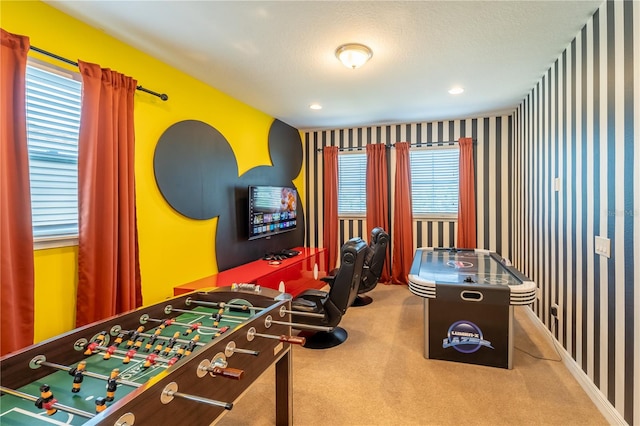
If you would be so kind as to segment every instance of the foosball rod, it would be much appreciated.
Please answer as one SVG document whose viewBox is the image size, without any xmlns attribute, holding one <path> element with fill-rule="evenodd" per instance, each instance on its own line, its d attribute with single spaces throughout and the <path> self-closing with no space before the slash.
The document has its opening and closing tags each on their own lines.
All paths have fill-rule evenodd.
<svg viewBox="0 0 640 426">
<path fill-rule="evenodd" d="M 135 349 L 131 349 L 127 351 L 118 349 L 114 350 L 104 346 L 94 345 L 94 343 L 87 344 L 87 349 L 89 349 L 93 352 L 94 351 L 103 351 L 111 353 L 115 353 L 135 358 L 143 359 L 147 360 L 150 355 L 146 355 L 137 353 Z M 172 362 L 173 358 L 171 359 L 158 356 L 153 358 L 154 363 L 159 362 L 168 364 L 169 366 L 174 364 L 176 362 Z"/>
<path fill-rule="evenodd" d="M 320 313 L 297 311 L 288 310 L 287 311 L 286 306 L 282 305 L 279 311 L 281 317 L 286 316 L 284 315 L 288 313 L 293 315 L 311 317 L 320 318 L 324 318 L 325 316 L 324 314 Z"/>
<path fill-rule="evenodd" d="M 30 365 L 41 366 L 45 366 L 68 372 L 73 369 L 70 367 L 55 363 L 49 362 L 43 359 L 38 356 L 33 359 Z M 85 370 L 81 373 L 85 376 L 107 381 L 109 378 L 108 376 L 102 375 Z M 141 384 L 134 382 L 122 379 L 117 378 L 116 381 L 121 384 L 133 387 L 138 387 L 142 386 Z"/>
<path fill-rule="evenodd" d="M 140 322 L 144 324 L 147 321 L 157 322 L 161 323 L 165 323 L 167 320 L 158 319 L 154 318 L 151 318 L 146 314 L 140 318 Z M 175 325 L 184 327 L 191 328 L 192 324 L 182 323 L 176 321 L 172 321 L 167 325 Z M 200 326 L 197 328 L 199 328 L 210 331 L 220 331 L 223 329 L 221 328 L 210 327 L 204 326 Z"/>
<path fill-rule="evenodd" d="M 155 335 L 156 339 L 159 340 L 168 341 L 172 339 L 171 337 L 160 335 Z M 184 339 L 176 338 L 176 342 L 181 343 L 187 344 L 191 342 L 191 340 L 189 339 Z M 139 336 L 143 337 L 150 338 L 154 336 L 154 334 L 146 333 L 139 333 Z M 196 346 L 204 346 L 208 344 L 206 343 L 200 342 L 196 342 Z"/>
<path fill-rule="evenodd" d="M 189 400 L 210 405 L 212 406 L 221 407 L 227 410 L 231 410 L 233 407 L 233 403 L 218 401 L 194 395 L 182 393 L 177 391 L 178 387 L 174 381 L 166 385 L 161 395 L 161 401 L 163 404 L 167 404 L 172 401 L 174 397 L 178 397 Z"/>
<path fill-rule="evenodd" d="M 198 304 L 198 305 L 222 308 L 228 307 L 233 308 L 244 310 L 251 310 L 249 309 L 258 310 L 263 310 L 268 308 L 257 307 L 244 305 L 232 304 L 224 302 L 208 302 L 204 301 L 194 300 L 190 298 L 185 299 L 185 303 L 188 307 L 192 303 Z"/>
<path fill-rule="evenodd" d="M 219 314 L 221 319 L 222 318 L 230 322 L 242 323 L 251 318 L 247 317 L 244 317 L 226 314 Z M 186 310 L 175 308 L 169 306 L 164 309 L 167 314 L 171 312 L 189 313 L 193 315 L 194 311 Z M 212 318 L 218 314 L 211 314 Z"/>
<path fill-rule="evenodd" d="M 265 327 L 268 328 L 273 324 L 283 325 L 287 326 L 291 326 L 297 329 L 304 329 L 320 331 L 329 332 L 333 330 L 333 327 L 324 326 L 312 325 L 301 323 L 297 323 L 278 321 L 272 320 L 272 317 L 270 315 L 265 318 Z"/>
<path fill-rule="evenodd" d="M 91 419 L 96 416 L 94 414 L 90 413 L 71 407 L 55 402 L 57 403 L 52 404 L 52 407 L 72 414 Z M 23 392 L 10 389 L 0 385 L 0 392 L 18 397 L 22 399 L 27 400 L 33 402 L 37 402 L 38 398 Z"/>
<path fill-rule="evenodd" d="M 251 327 L 247 333 L 247 340 L 252 341 L 255 337 L 255 336 L 277 340 L 288 343 L 293 344 L 297 344 L 304 345 L 306 342 L 306 338 L 302 337 L 295 336 L 281 335 L 271 335 L 267 334 L 257 333 L 255 327 Z"/>
</svg>

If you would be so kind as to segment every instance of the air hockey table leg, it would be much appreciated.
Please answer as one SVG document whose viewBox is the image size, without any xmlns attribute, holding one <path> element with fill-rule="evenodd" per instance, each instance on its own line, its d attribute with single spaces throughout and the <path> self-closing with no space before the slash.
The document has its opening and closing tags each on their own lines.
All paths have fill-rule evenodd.
<svg viewBox="0 0 640 426">
<path fill-rule="evenodd" d="M 507 360 L 508 365 L 507 369 L 513 369 L 513 362 L 514 340 L 514 306 L 509 304 L 509 310 L 508 331 L 508 343 L 509 341 L 508 350 L 508 362 Z"/>
<path fill-rule="evenodd" d="M 425 359 L 429 359 L 429 298 L 423 298 L 423 312 L 424 320 L 423 318 L 424 340 L 424 355 L 423 355 Z"/>
</svg>

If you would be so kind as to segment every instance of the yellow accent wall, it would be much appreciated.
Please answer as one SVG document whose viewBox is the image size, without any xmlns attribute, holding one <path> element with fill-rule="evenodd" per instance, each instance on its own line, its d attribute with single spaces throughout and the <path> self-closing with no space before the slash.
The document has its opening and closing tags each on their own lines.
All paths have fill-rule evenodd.
<svg viewBox="0 0 640 426">
<path fill-rule="evenodd" d="M 173 295 L 173 287 L 217 272 L 215 257 L 215 234 L 217 219 L 198 221 L 186 218 L 174 211 L 166 202 L 156 186 L 153 169 L 153 154 L 158 139 L 170 125 L 183 120 L 200 120 L 213 126 L 225 136 L 235 153 L 241 174 L 255 166 L 271 164 L 268 151 L 267 138 L 273 118 L 177 70 L 142 52 L 39 1 L 2 1 L 0 3 L 0 26 L 8 32 L 29 36 L 32 45 L 69 59 L 93 62 L 133 77 L 144 87 L 157 92 L 169 94 L 167 103 L 154 96 L 138 91 L 135 98 L 136 157 L 135 162 L 139 243 L 144 305 L 155 303 Z M 35 342 L 39 341 L 73 329 L 75 322 L 75 298 L 77 282 L 77 246 L 35 251 Z M 32 56 L 59 66 L 63 63 L 30 51 Z M 294 182 L 301 190 L 303 186 L 302 174 Z"/>
</svg>

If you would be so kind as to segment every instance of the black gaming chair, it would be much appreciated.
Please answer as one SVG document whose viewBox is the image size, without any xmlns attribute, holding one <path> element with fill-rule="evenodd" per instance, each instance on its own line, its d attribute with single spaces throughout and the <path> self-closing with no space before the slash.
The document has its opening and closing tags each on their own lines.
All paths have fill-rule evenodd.
<svg viewBox="0 0 640 426">
<path fill-rule="evenodd" d="M 341 265 L 336 274 L 333 284 L 328 292 L 313 289 L 305 291 L 292 300 L 292 322 L 297 324 L 292 327 L 302 331 L 298 334 L 306 338 L 304 347 L 315 349 L 329 348 L 340 344 L 346 340 L 348 336 L 347 331 L 337 326 L 348 307 L 352 305 L 357 295 L 362 273 L 367 246 L 361 238 L 353 238 L 345 243 L 341 249 Z"/>
<path fill-rule="evenodd" d="M 386 258 L 386 255 L 389 244 L 389 234 L 380 227 L 376 227 L 371 232 L 371 236 L 368 248 L 367 246 L 361 281 L 358 290 L 358 294 L 352 306 L 364 306 L 369 304 L 373 301 L 371 297 L 363 294 L 368 292 L 374 289 L 379 281 Z M 322 278 L 323 281 L 328 282 L 332 287 L 337 269 L 331 272 L 327 276 Z"/>
<path fill-rule="evenodd" d="M 361 281 L 359 286 L 357 299 L 354 302 L 353 306 L 363 306 L 372 303 L 372 297 L 363 294 L 373 290 L 376 286 L 380 278 L 386 258 L 387 251 L 389 244 L 389 234 L 380 227 L 377 227 L 372 230 L 369 244 L 365 258 L 365 262 Z"/>
</svg>

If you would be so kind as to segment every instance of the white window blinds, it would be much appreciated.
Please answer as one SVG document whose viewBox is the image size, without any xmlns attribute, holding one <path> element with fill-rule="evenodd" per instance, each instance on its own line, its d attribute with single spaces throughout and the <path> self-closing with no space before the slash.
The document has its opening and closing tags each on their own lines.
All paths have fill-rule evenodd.
<svg viewBox="0 0 640 426">
<path fill-rule="evenodd" d="M 28 64 L 26 79 L 26 99 L 27 133 L 29 157 L 34 237 L 49 237 L 78 234 L 78 142 L 81 106 L 81 82 L 74 80 L 72 76 L 59 74 Z"/>
<path fill-rule="evenodd" d="M 454 215 L 458 213 L 459 181 L 459 150 L 457 146 L 450 147 L 431 147 L 423 149 L 411 149 L 410 154 L 412 203 L 414 216 L 444 216 Z"/>
<path fill-rule="evenodd" d="M 367 162 L 365 153 L 341 153 L 338 157 L 338 216 L 366 216 L 366 166 Z"/>
</svg>

